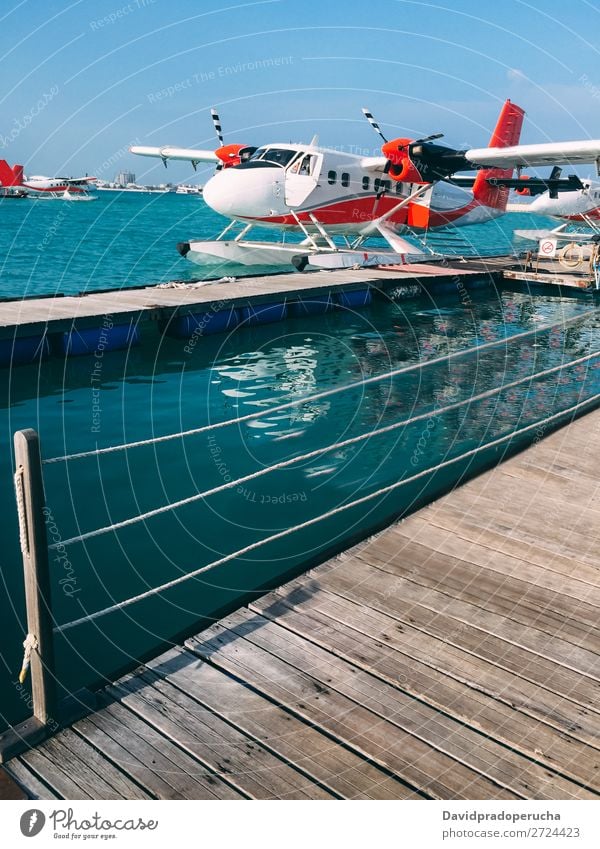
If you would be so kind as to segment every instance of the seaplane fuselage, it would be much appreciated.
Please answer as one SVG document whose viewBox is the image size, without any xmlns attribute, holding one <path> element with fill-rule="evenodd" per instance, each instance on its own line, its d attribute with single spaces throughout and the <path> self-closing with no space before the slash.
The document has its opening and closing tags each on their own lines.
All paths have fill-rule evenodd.
<svg viewBox="0 0 600 849">
<path fill-rule="evenodd" d="M 386 224 L 399 231 L 483 222 L 502 214 L 504 209 L 498 204 L 488 204 L 474 196 L 472 192 L 445 182 L 428 185 L 419 198 L 401 204 L 413 195 L 419 185 L 394 180 L 380 168 L 372 167 L 370 158 L 309 145 L 274 143 L 257 149 L 250 158 L 235 167 L 221 169 L 204 185 L 203 199 L 215 211 L 229 218 L 257 225 L 292 230 L 299 230 L 301 225 L 311 232 L 321 225 L 332 233 L 358 233 L 364 230 L 365 225 L 389 213 Z"/>
</svg>

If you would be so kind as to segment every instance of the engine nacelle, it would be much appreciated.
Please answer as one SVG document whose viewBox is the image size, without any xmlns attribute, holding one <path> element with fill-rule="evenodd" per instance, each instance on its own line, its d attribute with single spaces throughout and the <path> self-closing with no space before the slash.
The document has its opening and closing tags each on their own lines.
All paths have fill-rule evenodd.
<svg viewBox="0 0 600 849">
<path fill-rule="evenodd" d="M 255 147 L 250 147 L 244 144 L 227 144 L 217 149 L 215 153 L 219 160 L 223 163 L 221 167 L 225 168 L 237 166 L 248 159 L 256 149 Z"/>
<path fill-rule="evenodd" d="M 411 158 L 410 155 L 411 146 L 414 140 L 403 138 L 398 138 L 385 143 L 382 147 L 382 151 L 390 163 L 388 171 L 389 175 L 396 181 L 420 184 L 431 182 L 424 178 Z"/>
</svg>

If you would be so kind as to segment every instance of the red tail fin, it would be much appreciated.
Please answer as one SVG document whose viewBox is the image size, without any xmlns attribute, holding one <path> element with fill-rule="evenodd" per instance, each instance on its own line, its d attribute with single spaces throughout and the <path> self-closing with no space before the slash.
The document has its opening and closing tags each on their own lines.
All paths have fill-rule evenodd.
<svg viewBox="0 0 600 849">
<path fill-rule="evenodd" d="M 21 186 L 23 183 L 23 165 L 16 165 L 11 168 L 8 164 L 6 160 L 0 160 L 0 186 L 6 187 Z"/>
<path fill-rule="evenodd" d="M 495 128 L 489 143 L 489 147 L 507 147 L 518 144 L 525 112 L 520 107 L 507 100 L 502 109 Z M 506 169 L 491 168 L 479 171 L 473 186 L 473 194 L 476 200 L 485 205 L 505 212 L 509 189 L 490 186 L 487 182 L 488 177 L 509 179 L 512 175 L 513 169 Z"/>
</svg>

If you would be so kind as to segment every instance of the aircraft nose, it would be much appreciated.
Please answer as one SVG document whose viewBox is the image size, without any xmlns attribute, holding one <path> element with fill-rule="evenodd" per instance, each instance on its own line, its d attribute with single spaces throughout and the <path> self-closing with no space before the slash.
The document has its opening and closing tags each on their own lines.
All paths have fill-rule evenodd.
<svg viewBox="0 0 600 849">
<path fill-rule="evenodd" d="M 227 217 L 256 218 L 263 218 L 285 213 L 284 196 L 284 171 L 280 168 L 254 168 L 234 167 L 228 169 L 224 169 L 213 176 L 205 185 L 203 191 L 204 200 L 213 210 Z"/>
</svg>

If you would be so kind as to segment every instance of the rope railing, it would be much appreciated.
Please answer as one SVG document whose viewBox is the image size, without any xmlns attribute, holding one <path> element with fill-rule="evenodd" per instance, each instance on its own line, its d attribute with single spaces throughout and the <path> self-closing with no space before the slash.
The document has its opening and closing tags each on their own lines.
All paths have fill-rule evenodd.
<svg viewBox="0 0 600 849">
<path fill-rule="evenodd" d="M 503 385 L 466 398 L 443 407 L 439 407 L 389 425 L 297 455 L 217 486 L 126 519 L 75 536 L 49 545 L 49 549 L 63 549 L 68 546 L 77 543 L 148 520 L 157 516 L 207 498 L 232 488 L 237 487 L 276 471 L 282 470 L 290 466 L 349 446 L 440 415 L 467 405 L 480 401 L 521 385 L 600 357 L 600 351 L 576 359 L 515 380 Z"/>
<path fill-rule="evenodd" d="M 43 459 L 42 464 L 47 465 L 123 451 L 196 435 L 217 429 L 254 420 L 333 396 L 337 394 L 436 365 L 470 356 L 485 351 L 504 346 L 519 340 L 558 328 L 563 328 L 580 322 L 597 315 L 597 310 L 591 310 L 553 324 L 541 325 L 535 328 L 448 354 L 415 363 L 377 375 L 373 376 L 279 404 L 265 409 L 229 419 L 178 432 L 110 446 Z"/>
<path fill-rule="evenodd" d="M 98 619 L 109 614 L 122 610 L 133 604 L 157 595 L 163 592 L 270 543 L 278 540 L 382 496 L 392 492 L 427 475 L 433 474 L 454 464 L 520 436 L 534 429 L 539 428 L 600 401 L 599 393 L 566 409 L 468 451 L 384 487 L 346 504 L 342 504 L 318 516 L 278 532 L 222 557 L 204 566 L 161 585 L 92 613 L 53 628 L 53 633 L 63 633 L 72 628 Z"/>
</svg>

